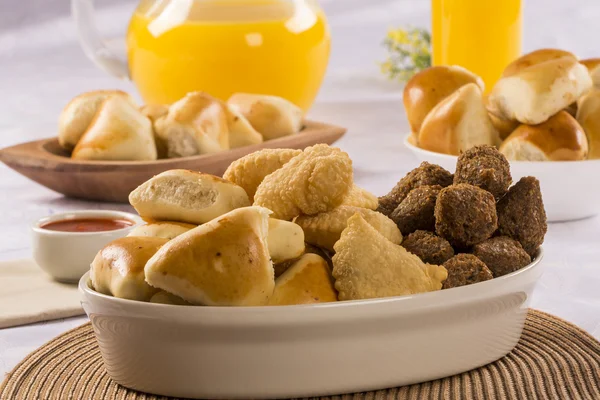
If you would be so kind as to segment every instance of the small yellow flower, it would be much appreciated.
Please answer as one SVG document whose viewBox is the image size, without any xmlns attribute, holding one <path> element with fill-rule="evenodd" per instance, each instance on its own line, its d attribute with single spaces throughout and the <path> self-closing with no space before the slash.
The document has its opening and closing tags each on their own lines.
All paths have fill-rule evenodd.
<svg viewBox="0 0 600 400">
<path fill-rule="evenodd" d="M 415 28 L 410 28 L 407 30 L 400 28 L 388 30 L 386 37 L 383 42 L 384 47 L 388 50 L 388 56 L 387 60 L 380 64 L 381 71 L 390 79 L 397 80 L 402 82 L 408 80 L 413 75 L 423 69 L 428 68 L 431 64 L 431 56 L 430 49 L 431 41 L 429 32 L 423 29 Z"/>
</svg>

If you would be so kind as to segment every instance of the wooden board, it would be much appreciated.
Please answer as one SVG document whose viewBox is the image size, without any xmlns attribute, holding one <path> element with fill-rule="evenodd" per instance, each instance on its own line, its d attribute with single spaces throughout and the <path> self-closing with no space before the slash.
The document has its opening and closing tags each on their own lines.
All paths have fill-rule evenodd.
<svg viewBox="0 0 600 400">
<path fill-rule="evenodd" d="M 21 144 L 0 150 L 0 160 L 14 170 L 34 181 L 50 189 L 67 196 L 89 200 L 126 203 L 130 192 L 151 177 L 164 171 L 174 169 L 188 169 L 221 176 L 230 163 L 245 155 L 264 148 L 287 148 L 302 149 L 318 143 L 332 144 L 344 135 L 346 131 L 344 128 L 306 120 L 304 129 L 298 134 L 272 140 L 259 144 L 206 155 L 151 161 L 84 161 L 71 159 L 66 151 L 60 147 L 55 137 Z"/>
</svg>

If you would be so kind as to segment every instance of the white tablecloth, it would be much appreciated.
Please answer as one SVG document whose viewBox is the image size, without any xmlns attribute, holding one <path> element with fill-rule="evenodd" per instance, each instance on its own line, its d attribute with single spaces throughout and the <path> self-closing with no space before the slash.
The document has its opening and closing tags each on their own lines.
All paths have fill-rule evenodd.
<svg viewBox="0 0 600 400">
<path fill-rule="evenodd" d="M 418 164 L 402 144 L 402 136 L 407 129 L 398 85 L 385 82 L 378 74 L 377 63 L 384 55 L 378 44 L 388 27 L 400 24 L 427 25 L 430 2 L 422 0 L 329 0 L 322 2 L 330 16 L 334 41 L 330 71 L 317 103 L 311 112 L 311 118 L 339 124 L 349 128 L 348 134 L 337 144 L 353 158 L 356 182 L 377 194 L 384 194 L 402 176 Z M 20 15 L 16 6 L 15 15 L 0 13 L 0 25 L 0 147 L 55 134 L 58 112 L 71 97 L 83 91 L 114 87 L 134 91 L 129 83 L 116 81 L 95 69 L 78 48 L 72 24 L 64 9 L 64 1 L 52 0 L 44 7 L 31 6 Z M 600 217 L 550 225 L 545 244 L 544 274 L 535 291 L 532 306 L 570 320 L 600 339 L 600 245 Z M 0 260 L 29 257 L 29 224 L 40 217 L 65 210 L 88 208 L 128 209 L 122 205 L 90 203 L 64 198 L 29 181 L 1 165 L 0 170 Z M 558 0 L 528 0 L 525 9 L 525 50 L 543 47 L 561 47 L 577 52 L 581 57 L 600 56 L 596 41 L 599 29 L 600 2 L 580 0 L 565 2 Z M 83 317 L 0 330 L 0 378 L 30 352 L 55 336 L 85 321 Z M 122 30 L 132 6 L 112 1 L 100 13 L 100 25 L 109 33 L 116 34 Z M 22 24 L 14 24 L 15 18 L 21 18 Z"/>
</svg>

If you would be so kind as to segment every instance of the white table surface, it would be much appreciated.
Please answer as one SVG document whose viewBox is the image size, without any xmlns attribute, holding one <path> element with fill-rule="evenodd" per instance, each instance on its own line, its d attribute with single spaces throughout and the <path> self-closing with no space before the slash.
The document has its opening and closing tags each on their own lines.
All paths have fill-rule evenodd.
<svg viewBox="0 0 600 400">
<path fill-rule="evenodd" d="M 318 101 L 311 112 L 311 118 L 339 124 L 349 128 L 348 134 L 337 144 L 353 158 L 356 182 L 379 195 L 384 194 L 408 171 L 417 166 L 417 161 L 402 145 L 402 136 L 407 130 L 399 85 L 385 82 L 379 75 L 376 63 L 384 57 L 379 44 L 388 27 L 403 24 L 428 25 L 429 2 L 424 0 L 327 0 L 322 2 L 330 18 L 334 42 L 330 69 Z M 134 92 L 130 83 L 116 81 L 100 72 L 84 57 L 77 44 L 75 32 L 63 0 L 38 2 L 7 0 L 13 6 L 9 12 L 0 12 L 0 147 L 55 134 L 57 114 L 72 96 L 87 90 L 115 87 Z M 578 325 L 600 339 L 600 217 L 573 222 L 550 224 L 545 243 L 544 274 L 535 291 L 532 306 L 559 316 Z M 29 224 L 40 217 L 65 210 L 98 208 L 127 209 L 124 205 L 90 203 L 66 198 L 35 184 L 0 164 L 0 261 L 30 256 Z M 596 39 L 599 33 L 600 2 L 592 0 L 526 0 L 524 50 L 545 47 L 561 47 L 575 52 L 582 57 L 600 56 Z M 0 330 L 0 378 L 30 352 L 57 335 L 86 321 L 83 317 Z M 100 11 L 99 25 L 111 36 L 121 33 L 133 4 L 110 1 Z"/>
</svg>

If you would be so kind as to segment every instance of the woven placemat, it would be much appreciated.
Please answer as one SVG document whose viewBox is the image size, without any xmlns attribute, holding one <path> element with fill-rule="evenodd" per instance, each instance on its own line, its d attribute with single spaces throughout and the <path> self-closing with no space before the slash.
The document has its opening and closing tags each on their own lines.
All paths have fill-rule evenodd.
<svg viewBox="0 0 600 400">
<path fill-rule="evenodd" d="M 587 399 L 600 399 L 600 342 L 579 328 L 556 317 L 536 310 L 529 310 L 522 337 L 515 349 L 506 357 L 486 366 L 459 375 L 420 384 L 372 392 L 322 398 L 347 400 L 370 399 Z M 137 392 L 120 386 L 112 381 L 104 370 L 100 353 L 91 326 L 87 323 L 56 338 L 29 355 L 9 374 L 0 388 L 0 400 L 15 399 L 106 399 L 151 400 L 167 398 Z"/>
</svg>

